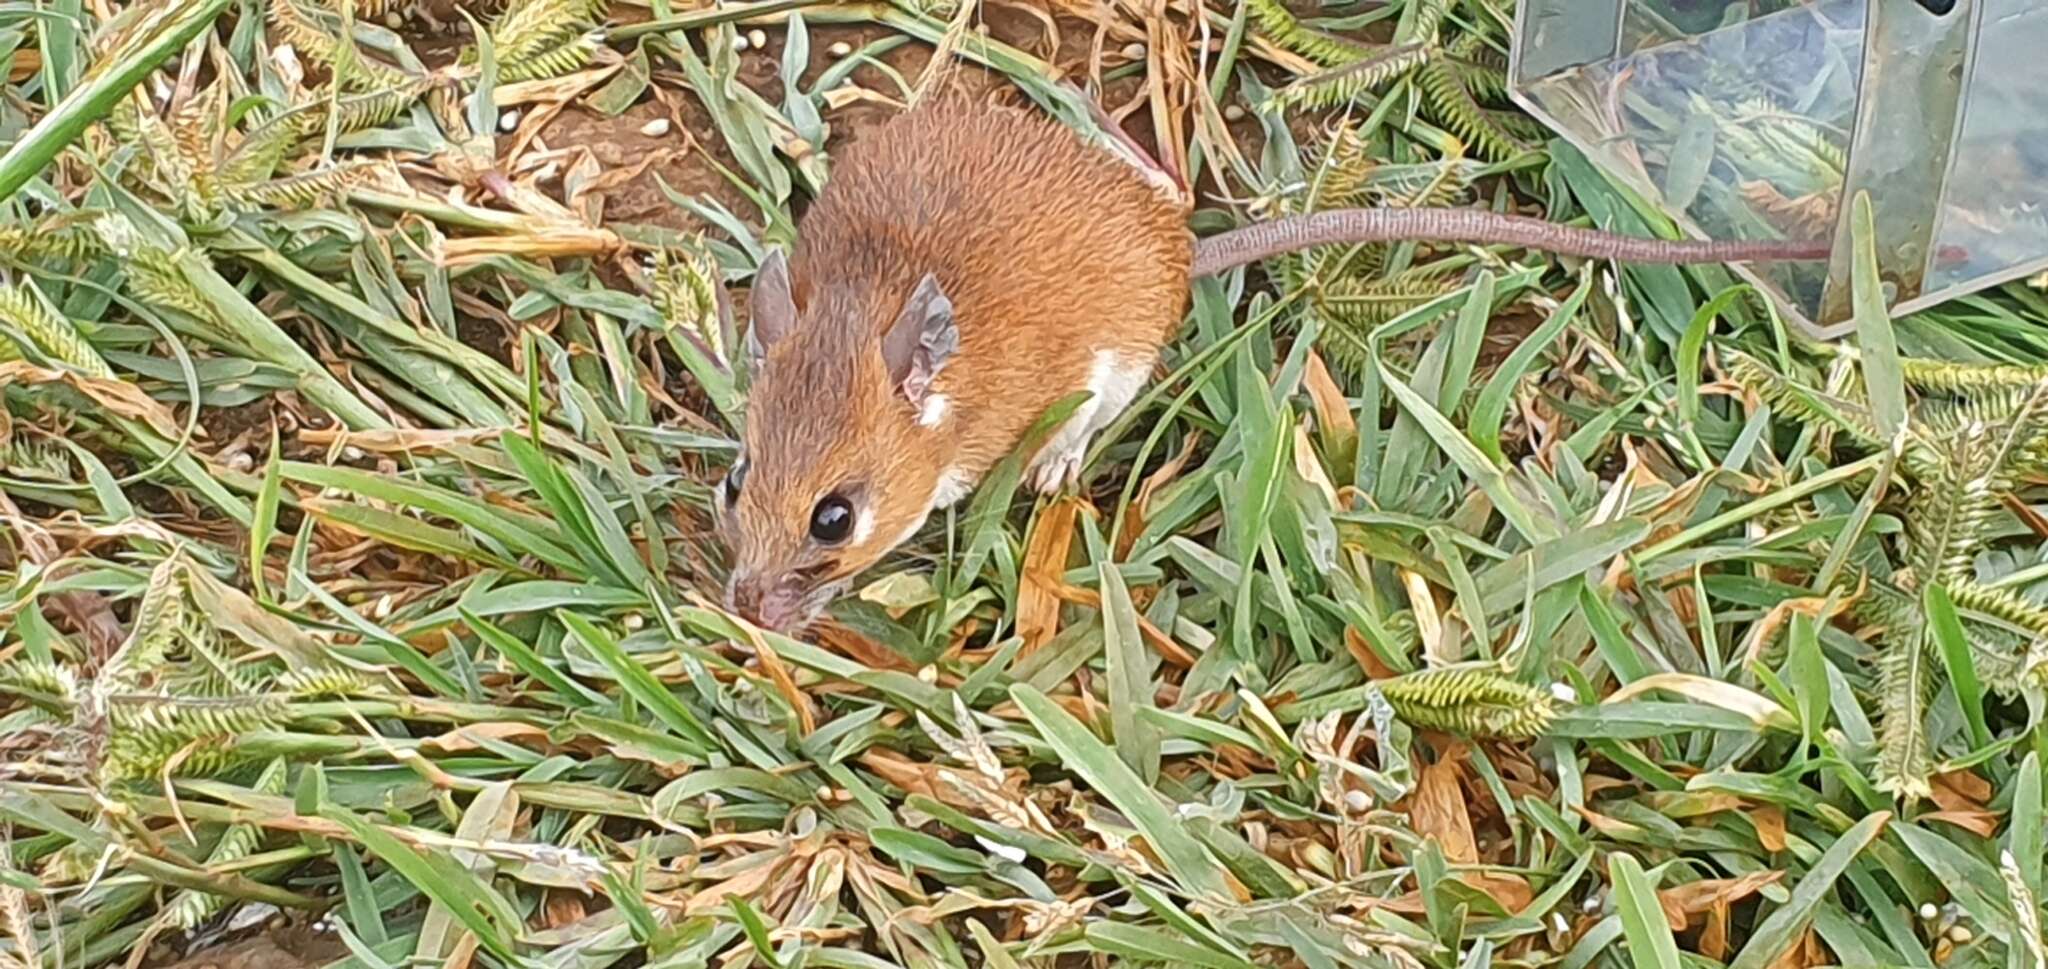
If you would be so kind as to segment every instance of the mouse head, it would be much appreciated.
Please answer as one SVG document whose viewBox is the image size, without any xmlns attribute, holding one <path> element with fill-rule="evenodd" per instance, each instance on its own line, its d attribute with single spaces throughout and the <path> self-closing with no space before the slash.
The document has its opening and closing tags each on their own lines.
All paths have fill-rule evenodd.
<svg viewBox="0 0 2048 969">
<path fill-rule="evenodd" d="M 927 274 L 910 286 L 889 287 L 865 279 L 834 288 L 792 285 L 787 263 L 779 249 L 765 259 L 754 281 L 748 347 L 752 379 L 741 455 L 718 489 L 720 522 L 734 562 L 726 606 L 767 629 L 788 630 L 806 625 L 859 573 L 909 537 L 927 517 L 939 484 L 945 399 L 933 392 L 933 382 L 952 356 L 958 343 L 951 302 L 934 276 Z"/>
</svg>

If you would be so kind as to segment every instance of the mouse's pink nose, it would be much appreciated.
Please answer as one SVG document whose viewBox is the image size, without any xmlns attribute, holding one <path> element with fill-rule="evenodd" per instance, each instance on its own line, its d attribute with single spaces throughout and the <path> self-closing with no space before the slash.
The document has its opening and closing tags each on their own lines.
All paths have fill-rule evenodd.
<svg viewBox="0 0 2048 969">
<path fill-rule="evenodd" d="M 727 590 L 727 608 L 763 629 L 783 632 L 802 621 L 804 591 L 790 575 L 771 579 L 754 572 L 736 572 Z"/>
</svg>

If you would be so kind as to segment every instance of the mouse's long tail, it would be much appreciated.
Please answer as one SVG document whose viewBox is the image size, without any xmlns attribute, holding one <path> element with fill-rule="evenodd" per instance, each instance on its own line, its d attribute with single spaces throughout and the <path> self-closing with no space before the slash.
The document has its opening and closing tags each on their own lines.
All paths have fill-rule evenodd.
<svg viewBox="0 0 2048 969">
<path fill-rule="evenodd" d="M 1509 245 L 1566 255 L 1644 263 L 1697 263 L 1818 260 L 1828 258 L 1832 247 L 1827 241 L 1668 241 L 1621 236 L 1600 231 L 1562 226 L 1537 219 L 1470 209 L 1345 209 L 1290 216 L 1248 226 L 1197 240 L 1191 275 L 1197 278 L 1318 245 L 1397 241 L 1456 242 Z"/>
</svg>

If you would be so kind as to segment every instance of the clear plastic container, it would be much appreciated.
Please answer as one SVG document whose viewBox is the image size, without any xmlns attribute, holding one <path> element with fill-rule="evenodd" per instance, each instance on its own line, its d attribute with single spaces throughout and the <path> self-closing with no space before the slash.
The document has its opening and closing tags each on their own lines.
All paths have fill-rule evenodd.
<svg viewBox="0 0 2048 969">
<path fill-rule="evenodd" d="M 1737 266 L 1807 332 L 1827 339 L 1845 332 L 1850 311 L 1847 200 L 1867 190 L 1876 211 L 1880 271 L 1896 313 L 1907 313 L 1994 284 L 2048 270 L 2048 3 L 2034 0 L 1523 0 L 1518 16 L 1511 74 L 1514 98 L 1619 180 L 1656 203 L 1692 236 L 1720 239 L 1827 238 L 1835 244 L 1831 261 Z"/>
</svg>

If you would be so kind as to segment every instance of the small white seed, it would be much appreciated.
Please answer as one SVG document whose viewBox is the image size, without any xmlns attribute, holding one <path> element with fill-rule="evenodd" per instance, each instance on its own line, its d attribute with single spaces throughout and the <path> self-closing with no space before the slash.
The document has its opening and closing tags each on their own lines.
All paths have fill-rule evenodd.
<svg viewBox="0 0 2048 969">
<path fill-rule="evenodd" d="M 342 454 L 343 459 L 349 461 L 359 461 L 363 459 L 365 454 L 360 448 L 352 445 L 343 447 Z"/>
<path fill-rule="evenodd" d="M 623 624 L 626 629 L 630 631 L 637 631 L 645 627 L 646 623 L 646 616 L 637 613 L 633 613 L 624 617 Z"/>
<path fill-rule="evenodd" d="M 274 906 L 260 903 L 241 907 L 228 921 L 228 927 L 231 932 L 263 924 L 280 913 Z"/>
<path fill-rule="evenodd" d="M 394 30 L 401 28 L 404 24 L 404 16 L 395 10 L 386 14 L 384 21 L 386 27 Z"/>
<path fill-rule="evenodd" d="M 852 53 L 852 46 L 846 42 L 842 41 L 831 44 L 828 49 L 829 54 L 835 58 L 844 58 L 848 56 Z"/>
<path fill-rule="evenodd" d="M 238 472 L 247 472 L 253 469 L 255 459 L 248 452 L 238 451 L 227 457 L 226 463 L 229 468 Z"/>
<path fill-rule="evenodd" d="M 938 671 L 935 665 L 927 665 L 918 670 L 917 678 L 922 682 L 928 685 L 935 683 L 938 677 Z"/>
<path fill-rule="evenodd" d="M 1230 104 L 1225 107 L 1223 111 L 1223 116 L 1227 122 L 1235 122 L 1243 120 L 1246 115 L 1245 109 L 1241 106 L 1236 104 Z"/>
<path fill-rule="evenodd" d="M 1361 790 L 1350 790 L 1344 794 L 1344 805 L 1346 810 L 1354 814 L 1361 814 L 1370 809 L 1372 800 L 1369 794 Z"/>
<path fill-rule="evenodd" d="M 981 836 L 976 836 L 977 843 L 990 852 L 1013 864 L 1023 864 L 1029 856 L 1023 850 L 1014 846 L 996 842 Z"/>
<path fill-rule="evenodd" d="M 520 111 L 513 110 L 502 113 L 499 120 L 499 127 L 502 132 L 512 132 L 516 130 L 521 119 Z"/>
<path fill-rule="evenodd" d="M 1143 59 L 1146 55 L 1147 49 L 1143 43 L 1133 42 L 1125 46 L 1122 50 L 1124 57 L 1131 60 L 1136 60 Z"/>
<path fill-rule="evenodd" d="M 289 86 L 296 86 L 302 82 L 304 77 L 304 70 L 294 46 L 290 44 L 281 44 L 273 49 L 272 56 L 274 62 L 277 66 L 282 80 Z"/>
<path fill-rule="evenodd" d="M 1959 945 L 1968 943 L 1973 939 L 1973 933 L 1966 926 L 1956 925 L 1949 929 L 1947 935 L 1950 941 Z"/>
<path fill-rule="evenodd" d="M 1939 916 L 1939 909 L 1931 902 L 1922 904 L 1919 908 L 1918 913 L 1921 919 L 1927 921 L 1932 921 Z"/>
<path fill-rule="evenodd" d="M 639 129 L 641 134 L 650 137 L 658 137 L 666 134 L 670 131 L 671 123 L 668 118 L 657 118 L 650 121 Z"/>
<path fill-rule="evenodd" d="M 757 49 L 765 49 L 767 44 L 767 36 L 764 30 L 758 29 L 754 29 L 747 34 L 750 47 Z"/>
<path fill-rule="evenodd" d="M 735 37 L 732 45 L 734 50 L 742 52 L 748 49 L 749 43 L 746 35 L 741 34 Z"/>
</svg>

